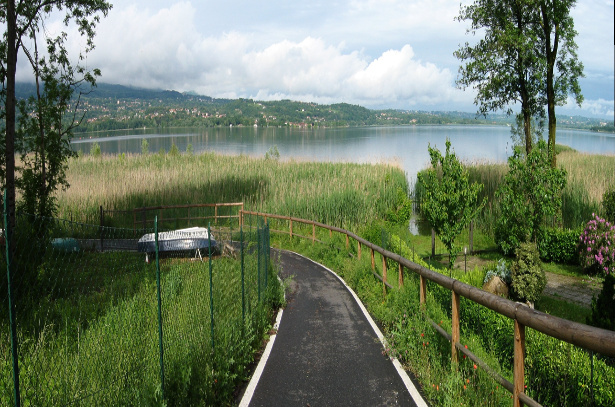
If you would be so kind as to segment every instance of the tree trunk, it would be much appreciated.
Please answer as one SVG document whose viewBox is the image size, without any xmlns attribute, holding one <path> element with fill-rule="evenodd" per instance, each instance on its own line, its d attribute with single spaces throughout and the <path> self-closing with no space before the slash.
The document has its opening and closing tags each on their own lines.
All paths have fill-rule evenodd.
<svg viewBox="0 0 615 407">
<path fill-rule="evenodd" d="M 543 29 L 545 44 L 545 50 L 547 69 L 547 87 L 546 91 L 548 116 L 548 152 L 550 156 L 552 169 L 556 167 L 555 143 L 556 133 L 555 98 L 554 79 L 554 69 L 558 48 L 559 37 L 558 30 L 558 24 L 551 19 L 549 15 L 549 11 L 544 1 L 541 4 L 541 11 L 543 22 Z M 551 42 L 551 32 L 553 28 L 554 33 L 553 44 Z"/>
</svg>

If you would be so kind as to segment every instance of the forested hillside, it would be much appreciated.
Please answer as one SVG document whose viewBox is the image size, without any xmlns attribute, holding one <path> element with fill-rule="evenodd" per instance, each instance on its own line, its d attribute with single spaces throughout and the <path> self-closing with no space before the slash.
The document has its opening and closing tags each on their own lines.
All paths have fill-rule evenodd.
<svg viewBox="0 0 615 407">
<path fill-rule="evenodd" d="M 485 118 L 472 113 L 458 112 L 391 110 L 371 110 L 360 106 L 343 103 L 328 105 L 287 100 L 277 101 L 257 101 L 250 99 L 217 99 L 192 93 L 183 93 L 167 90 L 152 90 L 100 83 L 92 92 L 81 95 L 79 110 L 83 117 L 81 125 L 75 129 L 75 133 L 123 129 L 177 127 L 253 126 L 327 127 L 386 125 L 457 124 L 492 124 L 509 125 L 513 123 L 513 118 L 502 114 L 493 114 Z M 557 123 L 562 126 L 599 131 L 613 131 L 613 122 L 607 123 L 601 120 L 578 117 L 561 117 Z M 17 87 L 17 98 L 25 98 L 35 93 L 34 85 L 21 83 Z"/>
</svg>

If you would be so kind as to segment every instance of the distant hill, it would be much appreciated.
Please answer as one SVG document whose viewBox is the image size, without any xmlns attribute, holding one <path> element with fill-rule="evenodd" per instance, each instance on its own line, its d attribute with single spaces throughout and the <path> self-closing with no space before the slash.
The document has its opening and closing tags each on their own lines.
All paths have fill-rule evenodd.
<svg viewBox="0 0 615 407">
<path fill-rule="evenodd" d="M 167 127 L 264 126 L 315 127 L 363 126 L 379 125 L 470 124 L 512 125 L 514 118 L 501 114 L 490 114 L 485 118 L 466 112 L 387 110 L 372 110 L 361 106 L 342 103 L 327 105 L 287 100 L 273 101 L 255 101 L 251 99 L 218 99 L 189 92 L 181 93 L 173 90 L 147 89 L 103 83 L 99 83 L 91 92 L 82 96 L 80 105 L 85 114 L 83 122 L 76 132 L 85 132 L 124 129 Z M 597 131 L 614 132 L 613 122 L 606 123 L 602 120 L 580 117 L 558 116 L 558 126 Z M 17 83 L 16 88 L 16 98 L 26 98 L 36 93 L 35 84 Z"/>
</svg>

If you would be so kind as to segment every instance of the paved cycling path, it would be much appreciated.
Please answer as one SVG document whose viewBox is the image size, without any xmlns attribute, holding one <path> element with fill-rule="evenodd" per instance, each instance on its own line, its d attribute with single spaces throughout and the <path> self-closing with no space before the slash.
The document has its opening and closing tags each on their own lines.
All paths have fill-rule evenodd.
<svg viewBox="0 0 615 407">
<path fill-rule="evenodd" d="M 272 257 L 280 257 L 282 278 L 292 277 L 290 289 L 287 293 L 287 307 L 283 312 L 277 334 L 263 356 L 262 362 L 242 399 L 242 405 L 257 406 L 378 406 L 388 405 L 425 406 L 424 402 L 403 370 L 397 369 L 389 358 L 383 355 L 383 347 L 374 328 L 378 329 L 342 282 L 332 273 L 325 268 L 299 255 L 283 251 L 275 251 Z M 411 392 L 415 395 L 416 402 L 412 399 Z"/>
</svg>

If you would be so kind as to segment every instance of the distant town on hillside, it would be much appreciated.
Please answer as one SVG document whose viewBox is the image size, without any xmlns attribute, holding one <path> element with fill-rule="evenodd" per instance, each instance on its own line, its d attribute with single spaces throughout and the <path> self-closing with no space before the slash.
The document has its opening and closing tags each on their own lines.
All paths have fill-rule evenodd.
<svg viewBox="0 0 615 407">
<path fill-rule="evenodd" d="M 152 90 L 100 83 L 92 92 L 81 95 L 79 110 L 84 113 L 82 124 L 73 131 L 79 133 L 125 129 L 178 127 L 281 126 L 306 128 L 389 125 L 512 125 L 515 117 L 502 114 L 490 114 L 486 117 L 467 112 L 400 110 L 373 110 L 345 103 L 327 105 L 286 100 L 276 101 L 257 101 L 250 99 L 217 99 L 188 92 L 184 93 L 166 90 Z M 613 121 L 575 116 L 559 116 L 558 127 L 614 133 L 615 129 Z M 35 94 L 34 84 L 19 83 L 16 88 L 17 99 L 26 98 Z"/>
</svg>

